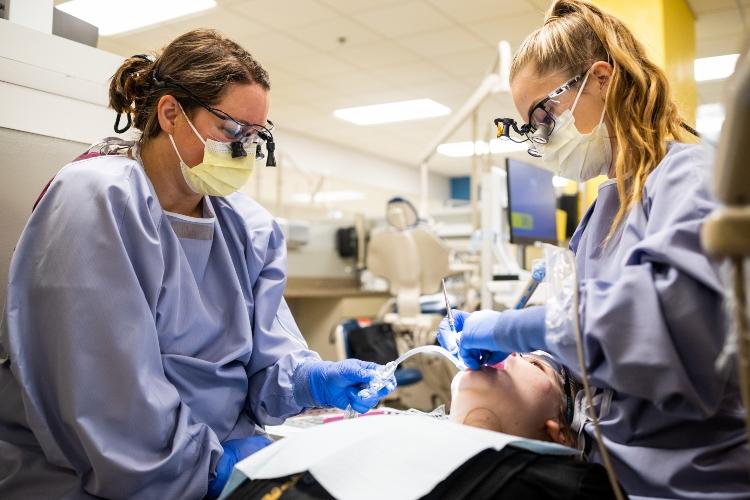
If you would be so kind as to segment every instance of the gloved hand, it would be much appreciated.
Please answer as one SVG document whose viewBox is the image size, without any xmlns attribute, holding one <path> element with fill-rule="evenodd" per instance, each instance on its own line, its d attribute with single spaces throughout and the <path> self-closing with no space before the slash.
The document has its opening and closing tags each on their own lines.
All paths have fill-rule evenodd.
<svg viewBox="0 0 750 500">
<path fill-rule="evenodd" d="M 295 397 L 301 405 L 308 406 L 305 402 L 308 398 L 305 394 L 305 387 L 309 392 L 309 398 L 313 404 L 310 406 L 333 406 L 340 409 L 346 409 L 349 405 L 359 413 L 364 413 L 373 407 L 385 396 L 394 390 L 396 386 L 395 376 L 391 376 L 377 392 L 373 394 L 365 390 L 370 382 L 378 378 L 376 370 L 383 367 L 375 363 L 362 361 L 355 359 L 348 359 L 340 362 L 319 361 L 305 363 L 295 373 Z"/>
<path fill-rule="evenodd" d="M 527 352 L 546 348 L 545 335 L 545 306 L 537 306 L 524 309 L 500 311 L 484 310 L 470 314 L 460 311 L 454 313 L 456 330 L 460 332 L 458 344 L 460 355 L 469 369 L 478 369 L 483 365 L 491 365 L 501 362 L 510 352 Z M 443 332 L 443 323 L 438 333 L 439 339 L 446 336 Z M 445 320 L 447 331 L 451 331 Z"/>
<path fill-rule="evenodd" d="M 454 309 L 452 312 L 455 324 L 456 333 L 454 333 L 451 329 L 447 316 L 440 322 L 437 333 L 437 339 L 441 346 L 443 347 L 456 357 L 460 357 L 458 343 L 465 319 L 469 317 L 471 313 Z"/>
<path fill-rule="evenodd" d="M 215 477 L 210 480 L 206 498 L 213 499 L 218 498 L 222 490 L 226 484 L 236 463 L 265 447 L 273 442 L 265 435 L 257 435 L 250 437 L 230 440 L 221 444 L 224 451 L 217 464 L 215 470 Z"/>
</svg>

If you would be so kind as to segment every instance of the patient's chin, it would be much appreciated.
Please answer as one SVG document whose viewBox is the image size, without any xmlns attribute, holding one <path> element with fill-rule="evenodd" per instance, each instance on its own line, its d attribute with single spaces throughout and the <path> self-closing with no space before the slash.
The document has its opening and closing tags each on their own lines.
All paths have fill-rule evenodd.
<svg viewBox="0 0 750 500">
<path fill-rule="evenodd" d="M 461 371 L 457 373 L 452 382 L 451 387 L 452 394 L 454 395 L 463 390 L 483 391 L 494 391 L 499 385 L 498 370 L 490 367 L 483 367 L 479 370 L 471 370 Z"/>
</svg>

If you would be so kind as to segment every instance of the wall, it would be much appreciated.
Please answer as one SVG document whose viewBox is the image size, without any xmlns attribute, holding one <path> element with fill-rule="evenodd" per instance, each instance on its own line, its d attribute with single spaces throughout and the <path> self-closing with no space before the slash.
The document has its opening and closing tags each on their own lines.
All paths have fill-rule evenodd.
<svg viewBox="0 0 750 500">
<path fill-rule="evenodd" d="M 62 166 L 83 151 L 87 145 L 82 143 L 0 128 L 0 174 L 4 180 L 0 184 L 0 250 L 0 283 L 7 284 L 7 275 L 11 255 L 23 228 L 31 212 L 32 206 L 41 190 Z M 5 285 L 0 290 L 0 305 L 5 303 Z"/>
</svg>

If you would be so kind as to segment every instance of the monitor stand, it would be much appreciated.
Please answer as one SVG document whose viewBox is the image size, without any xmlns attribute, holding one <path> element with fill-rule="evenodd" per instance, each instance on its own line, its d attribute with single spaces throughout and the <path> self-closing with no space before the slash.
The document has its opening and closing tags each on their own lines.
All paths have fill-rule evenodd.
<svg viewBox="0 0 750 500">
<path fill-rule="evenodd" d="M 493 168 L 482 176 L 481 223 L 481 278 L 482 282 L 481 297 L 481 309 L 489 309 L 493 307 L 492 292 L 489 288 L 489 282 L 495 281 L 495 276 L 502 277 L 501 281 L 506 281 L 523 279 L 524 272 L 516 259 L 508 251 L 506 243 L 509 239 L 509 233 L 505 211 L 507 207 L 505 172 L 498 168 Z"/>
</svg>

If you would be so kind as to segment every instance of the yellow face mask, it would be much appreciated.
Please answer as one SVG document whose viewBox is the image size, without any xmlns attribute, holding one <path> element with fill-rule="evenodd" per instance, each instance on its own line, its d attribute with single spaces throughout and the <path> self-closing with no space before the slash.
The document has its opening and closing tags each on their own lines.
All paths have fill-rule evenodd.
<svg viewBox="0 0 750 500">
<path fill-rule="evenodd" d="M 180 106 L 181 110 L 192 130 L 204 145 L 204 154 L 202 162 L 191 168 L 183 160 L 177 148 L 173 137 L 169 133 L 169 138 L 180 161 L 180 167 L 184 178 L 189 187 L 196 193 L 213 196 L 226 196 L 237 191 L 247 183 L 253 171 L 255 163 L 255 148 L 250 145 L 250 154 L 242 157 L 232 158 L 231 145 L 210 139 L 203 139 Z"/>
</svg>

